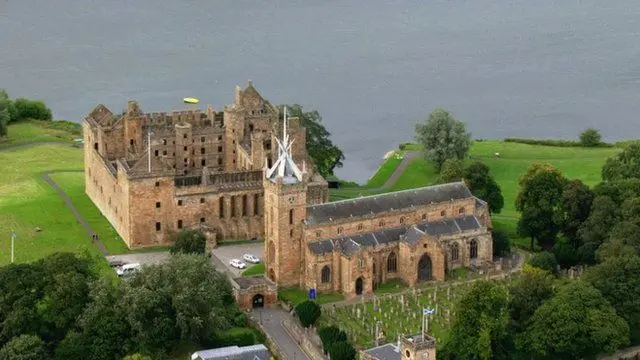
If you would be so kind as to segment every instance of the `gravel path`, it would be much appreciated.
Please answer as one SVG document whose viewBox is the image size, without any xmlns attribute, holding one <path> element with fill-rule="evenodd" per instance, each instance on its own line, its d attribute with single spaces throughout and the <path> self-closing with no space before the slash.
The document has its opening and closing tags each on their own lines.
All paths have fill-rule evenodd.
<svg viewBox="0 0 640 360">
<path fill-rule="evenodd" d="M 414 158 L 420 155 L 420 151 L 410 151 L 405 153 L 403 160 L 401 162 L 391 175 L 381 187 L 381 189 L 388 189 L 392 187 L 402 174 Z"/>
</svg>

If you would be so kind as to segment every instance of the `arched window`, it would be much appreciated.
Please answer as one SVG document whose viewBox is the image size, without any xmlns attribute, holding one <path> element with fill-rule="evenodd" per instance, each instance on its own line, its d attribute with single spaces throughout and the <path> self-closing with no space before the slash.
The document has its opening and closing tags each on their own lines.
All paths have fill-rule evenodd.
<svg viewBox="0 0 640 360">
<path fill-rule="evenodd" d="M 358 231 L 364 230 L 363 229 L 363 224 L 358 224 L 358 228 L 357 226 Z"/>
<path fill-rule="evenodd" d="M 343 232 L 343 228 L 341 227 L 340 226 L 337 230 L 337 233 L 340 234 Z"/>
<path fill-rule="evenodd" d="M 473 259 L 477 258 L 478 245 L 476 240 L 474 239 L 470 241 L 469 248 L 470 258 Z"/>
<path fill-rule="evenodd" d="M 400 224 L 404 224 L 405 220 L 405 218 L 404 217 L 400 217 Z"/>
<path fill-rule="evenodd" d="M 451 247 L 451 259 L 452 261 L 456 261 L 459 260 L 459 247 L 458 243 L 453 243 Z"/>
<path fill-rule="evenodd" d="M 385 226 L 385 224 L 384 220 L 380 220 L 379 225 L 381 227 Z"/>
<path fill-rule="evenodd" d="M 422 220 L 426 220 L 427 216 L 426 214 L 422 214 Z"/>
<path fill-rule="evenodd" d="M 294 221 L 294 209 L 290 209 L 289 214 L 289 224 L 291 224 L 292 225 Z"/>
<path fill-rule="evenodd" d="M 391 252 L 388 257 L 387 260 L 387 272 L 390 273 L 395 273 L 397 270 L 397 258 L 395 252 Z"/>
<path fill-rule="evenodd" d="M 322 233 L 319 229 L 317 232 L 316 230 L 316 237 L 319 238 L 321 237 Z"/>
<path fill-rule="evenodd" d="M 464 207 L 460 207 L 458 211 L 460 215 L 465 214 L 465 209 Z"/>
<path fill-rule="evenodd" d="M 444 210 L 442 210 L 440 214 L 442 218 L 443 217 L 446 216 L 446 211 Z"/>
<path fill-rule="evenodd" d="M 324 283 L 329 283 L 331 279 L 331 271 L 329 266 L 327 265 L 326 265 L 322 268 L 321 273 L 321 282 Z"/>
</svg>

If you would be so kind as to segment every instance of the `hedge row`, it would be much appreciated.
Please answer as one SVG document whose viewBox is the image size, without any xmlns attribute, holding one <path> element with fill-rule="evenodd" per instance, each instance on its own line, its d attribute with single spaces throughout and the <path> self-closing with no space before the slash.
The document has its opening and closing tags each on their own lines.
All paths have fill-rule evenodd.
<svg viewBox="0 0 640 360">
<path fill-rule="evenodd" d="M 531 145 L 539 145 L 561 147 L 584 147 L 579 141 L 565 140 L 539 139 L 515 138 L 505 138 L 503 142 L 519 143 Z M 598 147 L 613 147 L 612 144 L 605 143 L 601 143 Z"/>
</svg>

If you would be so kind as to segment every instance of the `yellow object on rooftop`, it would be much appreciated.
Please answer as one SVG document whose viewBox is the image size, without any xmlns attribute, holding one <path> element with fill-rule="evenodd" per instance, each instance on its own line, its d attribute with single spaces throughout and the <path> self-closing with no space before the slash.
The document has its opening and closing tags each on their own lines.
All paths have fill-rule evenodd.
<svg viewBox="0 0 640 360">
<path fill-rule="evenodd" d="M 185 98 L 183 99 L 184 103 L 195 104 L 199 103 L 199 99 L 195 98 Z"/>
</svg>

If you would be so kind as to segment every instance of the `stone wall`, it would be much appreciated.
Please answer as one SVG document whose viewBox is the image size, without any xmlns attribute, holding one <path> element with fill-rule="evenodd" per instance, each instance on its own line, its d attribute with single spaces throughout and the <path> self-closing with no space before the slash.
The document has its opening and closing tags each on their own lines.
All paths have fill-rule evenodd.
<svg viewBox="0 0 640 360">
<path fill-rule="evenodd" d="M 289 334 L 300 346 L 308 357 L 312 360 L 325 360 L 329 358 L 323 354 L 321 339 L 317 336 L 315 328 L 304 328 L 298 324 L 296 319 L 289 318 L 283 321 L 283 326 Z"/>
</svg>

